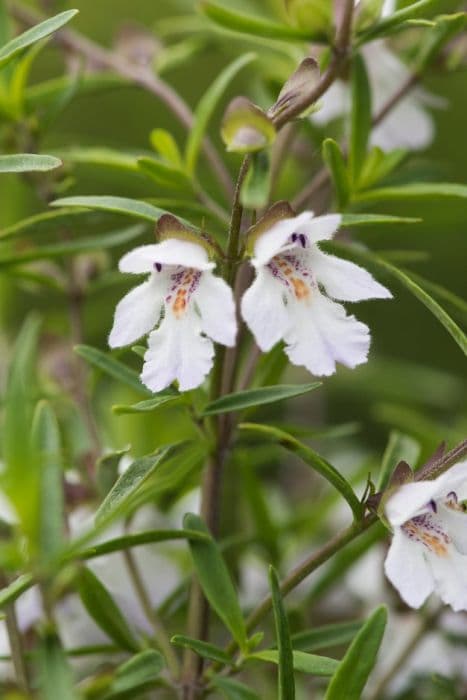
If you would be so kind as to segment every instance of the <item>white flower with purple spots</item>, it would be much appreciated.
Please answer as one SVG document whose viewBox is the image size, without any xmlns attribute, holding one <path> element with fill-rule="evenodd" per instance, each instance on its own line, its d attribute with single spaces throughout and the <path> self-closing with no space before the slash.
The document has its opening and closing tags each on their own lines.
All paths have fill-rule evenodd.
<svg viewBox="0 0 467 700">
<path fill-rule="evenodd" d="M 436 592 L 442 600 L 456 611 L 467 610 L 467 534 L 467 516 L 463 502 L 467 492 L 467 460 L 458 464 L 434 480 L 414 482 L 402 485 L 388 500 L 385 506 L 386 516 L 394 531 L 394 536 L 385 563 L 386 575 L 407 604 L 414 608 L 419 608 L 432 592 Z"/>
<path fill-rule="evenodd" d="M 138 247 L 123 256 L 119 264 L 119 271 L 136 274 L 149 274 L 149 279 L 130 291 L 117 305 L 113 326 L 109 338 L 109 345 L 113 348 L 129 345 L 149 332 L 148 349 L 145 353 L 141 381 L 154 392 L 160 391 L 176 380 L 181 391 L 186 391 L 197 387 L 202 383 L 212 367 L 214 352 L 213 341 L 228 346 L 234 345 L 236 333 L 235 309 L 232 291 L 225 281 L 213 274 L 214 263 L 210 260 L 208 247 L 193 237 L 168 237 L 160 243 Z M 174 218 L 167 215 L 160 220 L 160 227 L 168 226 L 181 231 Z"/>
<path fill-rule="evenodd" d="M 345 312 L 344 307 L 332 300 L 353 301 L 375 298 L 391 298 L 391 293 L 362 268 L 352 263 L 322 252 L 316 242 L 332 238 L 341 223 L 340 214 L 314 217 L 312 212 L 305 212 L 297 216 L 290 216 L 291 210 L 286 203 L 277 203 L 249 233 L 252 263 L 256 270 L 256 278 L 244 295 L 241 304 L 242 315 L 261 350 L 268 351 L 282 339 L 285 343 L 285 351 L 293 364 L 306 367 L 315 376 L 327 376 L 335 373 L 337 361 L 352 369 L 366 361 L 370 343 L 370 334 L 367 326 Z"/>
</svg>

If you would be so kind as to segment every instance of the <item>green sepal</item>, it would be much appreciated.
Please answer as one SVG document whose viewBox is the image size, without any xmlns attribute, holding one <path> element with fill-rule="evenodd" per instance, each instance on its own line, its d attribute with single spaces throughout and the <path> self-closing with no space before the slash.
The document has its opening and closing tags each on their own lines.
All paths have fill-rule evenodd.
<svg viewBox="0 0 467 700">
<path fill-rule="evenodd" d="M 224 116 L 221 128 L 222 139 L 228 151 L 244 154 L 257 152 L 272 144 L 276 135 L 276 130 L 270 117 L 260 108 L 244 97 L 236 97 L 228 106 Z"/>
</svg>

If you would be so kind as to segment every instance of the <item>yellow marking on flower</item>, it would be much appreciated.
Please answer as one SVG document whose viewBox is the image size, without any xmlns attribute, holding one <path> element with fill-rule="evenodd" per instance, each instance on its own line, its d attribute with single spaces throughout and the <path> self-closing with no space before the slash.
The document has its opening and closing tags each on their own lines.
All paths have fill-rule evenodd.
<svg viewBox="0 0 467 700">
<path fill-rule="evenodd" d="M 304 281 L 299 278 L 291 277 L 290 281 L 293 287 L 295 295 L 298 300 L 302 300 L 308 298 L 310 295 L 310 290 Z"/>
</svg>

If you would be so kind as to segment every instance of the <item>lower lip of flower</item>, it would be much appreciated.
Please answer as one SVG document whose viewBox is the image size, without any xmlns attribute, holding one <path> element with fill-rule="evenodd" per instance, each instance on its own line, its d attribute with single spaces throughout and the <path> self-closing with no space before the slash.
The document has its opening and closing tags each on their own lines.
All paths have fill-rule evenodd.
<svg viewBox="0 0 467 700">
<path fill-rule="evenodd" d="M 174 272 L 170 278 L 171 283 L 168 294 L 165 300 L 166 304 L 172 306 L 172 310 L 175 316 L 179 319 L 186 312 L 188 305 L 193 294 L 197 289 L 202 272 L 190 268 L 184 268 Z"/>
<path fill-rule="evenodd" d="M 409 539 L 420 543 L 431 552 L 441 557 L 447 556 L 448 552 L 448 547 L 451 542 L 449 535 L 444 531 L 438 522 L 433 519 L 432 514 L 428 513 L 423 514 L 415 517 L 408 521 L 402 526 L 402 530 Z"/>
</svg>

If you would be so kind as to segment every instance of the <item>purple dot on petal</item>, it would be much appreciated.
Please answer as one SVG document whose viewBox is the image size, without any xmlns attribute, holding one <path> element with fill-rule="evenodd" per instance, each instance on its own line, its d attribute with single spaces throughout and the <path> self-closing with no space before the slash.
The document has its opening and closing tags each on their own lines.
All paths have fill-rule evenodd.
<svg viewBox="0 0 467 700">
<path fill-rule="evenodd" d="M 155 268 L 157 272 L 161 272 L 162 268 L 162 264 L 158 262 L 155 262 L 153 266 Z"/>
<path fill-rule="evenodd" d="M 306 246 L 306 238 L 304 234 L 302 233 L 303 234 L 299 234 L 298 237 L 303 248 L 307 247 Z"/>
</svg>

